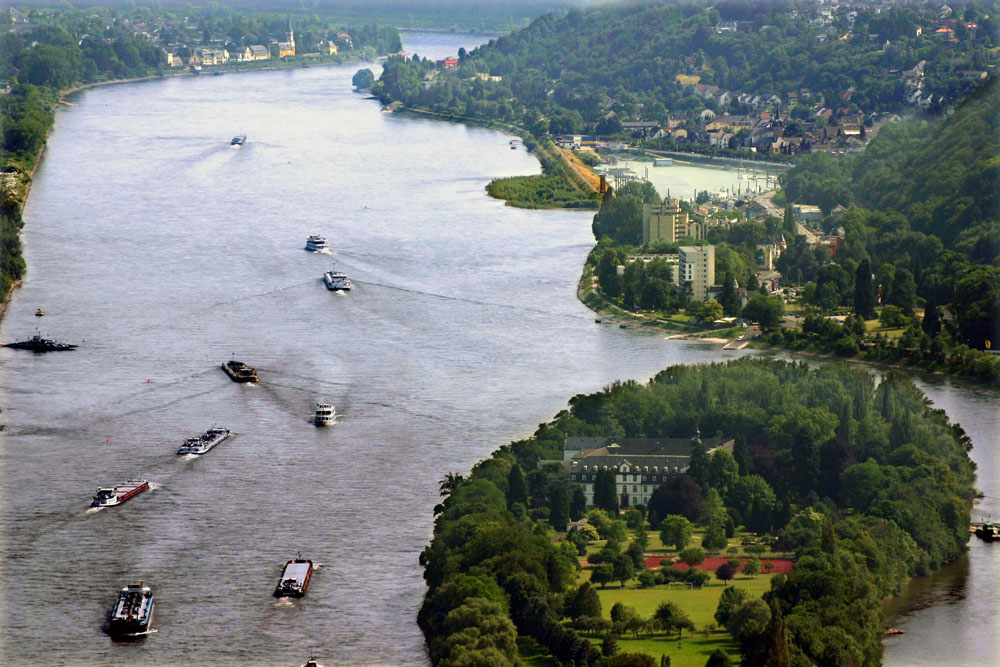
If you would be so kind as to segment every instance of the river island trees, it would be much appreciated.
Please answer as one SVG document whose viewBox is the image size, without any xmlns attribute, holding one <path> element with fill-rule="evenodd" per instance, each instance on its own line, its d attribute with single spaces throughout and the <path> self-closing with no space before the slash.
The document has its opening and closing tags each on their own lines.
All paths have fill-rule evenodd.
<svg viewBox="0 0 1000 667">
<path fill-rule="evenodd" d="M 743 664 L 763 666 L 776 650 L 795 664 L 877 664 L 884 621 L 879 600 L 900 590 L 909 577 L 930 572 L 964 553 L 974 477 L 966 436 L 938 410 L 928 409 L 924 397 L 905 376 L 891 372 L 878 383 L 862 368 L 833 365 L 812 369 L 803 364 L 749 359 L 724 364 L 668 367 L 647 384 L 618 383 L 597 394 L 579 398 L 531 438 L 505 445 L 463 479 L 439 507 L 433 540 L 421 557 L 429 590 L 419 617 L 435 662 L 442 663 L 459 640 L 448 639 L 457 631 L 443 619 L 473 598 L 485 598 L 505 608 L 519 635 L 529 636 L 562 661 L 595 666 L 602 658 L 596 642 L 579 636 L 558 621 L 569 610 L 593 606 L 590 594 L 573 585 L 579 545 L 573 531 L 568 551 L 545 519 L 517 518 L 507 509 L 507 487 L 515 465 L 543 476 L 528 486 L 528 516 L 548 506 L 551 483 L 568 484 L 561 472 L 538 470 L 539 459 L 559 459 L 565 437 L 623 428 L 626 436 L 653 433 L 674 437 L 717 428 L 736 439 L 743 467 L 733 457 L 709 460 L 699 484 L 686 474 L 670 478 L 690 482 L 701 503 L 688 509 L 697 521 L 731 519 L 767 534 L 798 555 L 792 574 L 777 578 L 764 599 L 745 600 L 735 593 L 727 594 L 718 614 L 742 646 Z M 592 570 L 590 581 L 599 586 L 627 581 L 636 575 L 634 556 L 620 535 L 626 524 L 593 509 L 587 518 L 618 551 L 608 547 L 591 557 L 604 562 Z M 684 541 L 683 521 L 671 500 L 654 520 L 679 547 Z M 676 621 L 675 631 L 688 627 L 672 609 L 664 609 L 661 624 Z M 683 551 L 683 559 L 697 565 L 706 555 L 700 547 Z M 598 621 L 585 620 L 578 628 L 598 628 Z M 625 519 L 636 526 L 636 515 L 630 509 Z M 646 576 L 644 586 L 656 586 L 656 577 Z M 748 572 L 771 568 L 759 563 Z"/>
</svg>

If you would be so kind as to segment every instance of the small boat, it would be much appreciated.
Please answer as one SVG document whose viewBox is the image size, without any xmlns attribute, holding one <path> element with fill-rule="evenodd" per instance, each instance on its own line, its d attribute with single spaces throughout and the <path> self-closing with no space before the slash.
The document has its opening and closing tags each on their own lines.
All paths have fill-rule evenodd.
<svg viewBox="0 0 1000 667">
<path fill-rule="evenodd" d="M 976 527 L 975 532 L 976 536 L 986 541 L 1000 541 L 1000 526 L 990 522 L 986 522 Z"/>
<path fill-rule="evenodd" d="M 322 236 L 313 234 L 309 236 L 304 249 L 311 251 L 316 251 L 328 249 L 329 245 L 326 238 Z"/>
<path fill-rule="evenodd" d="M 99 488 L 91 504 L 92 507 L 108 507 L 120 505 L 149 488 L 149 482 L 146 480 L 129 480 L 125 483 L 112 487 L 103 487 Z"/>
<path fill-rule="evenodd" d="M 35 315 L 36 317 L 40 317 L 45 315 L 45 311 L 40 308 L 39 307 L 36 311 Z"/>
<path fill-rule="evenodd" d="M 274 597 L 293 597 L 300 598 L 305 595 L 313 570 L 313 565 L 312 561 L 300 557 L 286 562 L 280 581 L 274 592 Z"/>
<path fill-rule="evenodd" d="M 326 426 L 336 424 L 336 411 L 333 405 L 325 403 L 316 403 L 315 415 L 313 422 L 316 426 Z"/>
<path fill-rule="evenodd" d="M 254 369 L 239 361 L 233 359 L 222 364 L 221 367 L 234 382 L 243 383 L 254 383 L 258 382 L 258 377 Z"/>
<path fill-rule="evenodd" d="M 334 270 L 324 273 L 323 280 L 328 290 L 333 291 L 348 291 L 352 289 L 352 283 L 347 277 L 345 273 Z"/>
<path fill-rule="evenodd" d="M 231 141 L 231 145 L 236 145 L 241 146 L 245 143 L 247 138 L 245 134 L 239 134 L 241 135 L 234 136 Z"/>
<path fill-rule="evenodd" d="M 63 343 L 50 339 L 44 338 L 37 334 L 28 340 L 5 344 L 4 346 L 9 348 L 30 350 L 36 352 L 60 351 L 71 350 L 78 347 L 74 344 Z"/>
<path fill-rule="evenodd" d="M 310 658 L 307 662 L 302 665 L 302 667 L 324 667 L 313 658 Z"/>
<path fill-rule="evenodd" d="M 217 445 L 231 436 L 231 431 L 224 428 L 212 427 L 199 437 L 186 439 L 183 444 L 177 452 L 177 455 L 203 455 L 209 451 Z"/>
<path fill-rule="evenodd" d="M 150 587 L 143 583 L 126 585 L 121 591 L 112 609 L 108 629 L 108 634 L 116 638 L 133 638 L 150 634 L 154 607 L 153 595 Z"/>
<path fill-rule="evenodd" d="M 214 71 L 213 74 L 215 76 L 220 76 L 224 75 L 224 72 L 220 71 Z"/>
</svg>

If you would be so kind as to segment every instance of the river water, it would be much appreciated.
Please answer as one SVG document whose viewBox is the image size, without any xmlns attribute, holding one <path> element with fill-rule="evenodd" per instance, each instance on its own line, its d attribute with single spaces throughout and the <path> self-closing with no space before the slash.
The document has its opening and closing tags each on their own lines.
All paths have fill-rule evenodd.
<svg viewBox="0 0 1000 667">
<path fill-rule="evenodd" d="M 499 445 L 530 432 L 579 392 L 593 391 L 617 379 L 647 377 L 666 365 L 719 359 L 718 348 L 599 323 L 575 298 L 575 281 L 592 242 L 589 212 L 515 210 L 485 196 L 484 185 L 491 177 L 537 172 L 537 161 L 493 131 L 379 113 L 377 104 L 349 90 L 355 65 L 168 80 L 87 90 L 60 112 L 25 212 L 24 243 L 29 272 L 0 328 L 3 341 L 41 333 L 81 343 L 74 353 L 41 355 L 2 349 L 2 603 L 1 661 L 5 664 L 296 665 L 313 653 L 327 664 L 426 664 L 424 641 L 414 620 L 424 588 L 416 558 L 430 537 L 438 481 L 449 471 L 465 471 Z M 114 644 L 100 629 L 119 587 L 142 578 L 156 593 L 155 634 L 136 644 Z M 271 595 L 284 561 L 300 553 L 320 563 L 306 598 L 279 605 Z M 142 476 L 155 487 L 121 507 L 87 512 L 95 487 Z M 473 37 L 414 32 L 406 37 L 406 50 L 437 58 L 476 45 Z M 199 461 L 180 461 L 173 454 L 181 442 L 215 423 L 237 433 Z M 234 385 L 218 367 L 233 355 L 258 368 L 259 386 Z M 335 261 L 356 283 L 350 295 L 328 293 L 319 277 Z M 343 422 L 323 431 L 308 422 L 317 399 L 335 403 Z M 999 430 L 972 411 L 967 418 L 985 425 L 980 433 L 965 425 L 978 445 L 995 444 Z M 301 248 L 313 231 L 329 236 L 335 254 L 309 254 Z M 964 405 L 975 389 L 943 385 L 935 399 Z M 249 137 L 245 147 L 229 147 L 229 138 L 242 129 Z"/>
</svg>

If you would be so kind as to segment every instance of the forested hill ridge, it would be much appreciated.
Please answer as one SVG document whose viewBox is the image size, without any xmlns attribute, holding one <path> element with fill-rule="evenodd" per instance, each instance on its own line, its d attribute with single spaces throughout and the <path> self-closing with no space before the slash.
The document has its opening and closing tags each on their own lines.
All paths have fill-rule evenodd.
<svg viewBox="0 0 1000 667">
<path fill-rule="evenodd" d="M 682 648 L 671 632 L 635 645 L 655 657 L 602 656 L 593 642 L 573 633 L 602 625 L 623 647 L 630 633 L 622 623 L 609 623 L 599 601 L 581 610 L 580 600 L 593 596 L 599 566 L 580 573 L 577 560 L 597 538 L 608 539 L 600 554 L 623 585 L 634 577 L 682 605 L 686 597 L 664 587 L 666 572 L 645 572 L 643 537 L 671 519 L 709 513 L 708 525 L 727 519 L 768 535 L 797 556 L 791 573 L 774 577 L 763 599 L 741 599 L 754 624 L 727 625 L 738 641 L 727 645 L 742 653 L 742 665 L 871 665 L 880 663 L 884 622 L 881 600 L 900 591 L 910 577 L 925 575 L 965 553 L 975 475 L 968 438 L 903 375 L 892 371 L 878 383 L 865 368 L 835 363 L 812 369 L 805 364 L 745 358 L 724 364 L 673 366 L 646 383 L 619 382 L 598 393 L 573 397 L 568 408 L 529 438 L 509 444 L 475 466 L 467 478 L 452 474 L 443 481 L 433 540 L 421 556 L 429 589 L 419 616 L 435 665 L 517 664 L 517 637 L 530 637 L 565 665 L 650 665 Z M 540 461 L 561 461 L 566 436 L 688 437 L 695 432 L 735 439 L 732 453 L 720 450 L 709 457 L 699 440 L 692 441 L 689 471 L 661 482 L 646 508 L 624 507 L 632 533 L 618 532 L 603 513 L 586 512 L 589 526 L 567 531 L 567 522 L 581 518 L 586 508 L 580 488 L 561 465 L 539 465 Z M 602 473 L 598 473 L 594 501 L 616 518 L 618 498 L 612 477 L 610 497 L 597 491 Z M 638 627 L 674 627 L 658 613 L 655 619 L 638 619 Z"/>
<path fill-rule="evenodd" d="M 1000 82 L 994 77 L 944 118 L 932 121 L 913 119 L 885 126 L 860 155 L 836 161 L 822 155 L 805 158 L 783 178 L 783 184 L 788 202 L 817 204 L 821 202 L 828 209 L 839 204 L 904 215 L 911 231 L 936 236 L 946 245 L 954 246 L 974 261 L 992 263 L 997 259 L 996 246 L 1000 221 L 1000 126 Z M 990 233 L 994 247 L 986 254 L 976 237 L 981 233 Z"/>
<path fill-rule="evenodd" d="M 925 103 L 939 109 L 964 98 L 994 61 L 990 49 L 1000 41 L 996 12 L 987 4 L 972 2 L 941 19 L 939 3 L 879 5 L 863 3 L 826 9 L 815 3 L 790 2 L 651 2 L 619 3 L 540 17 L 525 28 L 468 52 L 460 51 L 454 67 L 443 66 L 439 72 L 411 71 L 402 62 L 387 68 L 376 91 L 386 100 L 468 117 L 516 121 L 535 132 L 570 133 L 586 131 L 604 134 L 622 130 L 620 122 L 639 121 L 666 123 L 672 116 L 690 119 L 702 111 L 742 113 L 772 101 L 808 120 L 818 101 L 834 115 L 901 110 L 914 101 L 915 85 Z"/>
<path fill-rule="evenodd" d="M 892 313 L 881 312 L 884 321 L 895 318 L 907 331 L 896 350 L 889 350 L 885 340 L 876 340 L 876 352 L 891 362 L 906 357 L 922 360 L 960 359 L 969 348 L 996 350 L 1000 344 L 1000 93 L 1000 84 L 995 77 L 947 116 L 933 121 L 910 120 L 883 128 L 861 155 L 837 160 L 825 155 L 808 156 L 782 178 L 788 202 L 819 203 L 825 210 L 838 204 L 850 207 L 840 216 L 828 216 L 823 223 L 826 230 L 844 229 L 844 242 L 831 261 L 821 266 L 798 238 L 781 258 L 781 268 L 786 277 L 811 283 L 811 302 L 827 311 L 846 306 L 867 320 L 874 317 L 876 302 L 891 308 Z M 997 365 L 983 356 L 970 371 L 971 357 L 955 366 L 975 375 L 996 381 Z M 834 341 L 846 335 L 847 329 L 826 323 L 805 333 Z M 921 304 L 925 313 L 921 321 L 912 316 Z"/>
</svg>

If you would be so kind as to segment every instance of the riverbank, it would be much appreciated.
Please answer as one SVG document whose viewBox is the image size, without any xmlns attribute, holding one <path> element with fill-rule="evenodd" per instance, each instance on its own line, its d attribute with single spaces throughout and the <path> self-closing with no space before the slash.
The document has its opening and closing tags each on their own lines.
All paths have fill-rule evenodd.
<svg viewBox="0 0 1000 667">
<path fill-rule="evenodd" d="M 601 178 L 569 152 L 559 148 L 547 138 L 540 140 L 524 129 L 516 125 L 493 120 L 478 119 L 456 114 L 448 114 L 420 108 L 402 106 L 392 103 L 383 109 L 387 112 L 408 114 L 450 122 L 489 128 L 519 138 L 524 148 L 535 155 L 542 167 L 542 174 L 496 178 L 486 185 L 486 191 L 491 197 L 505 201 L 508 206 L 529 209 L 598 209 L 600 202 L 599 184 Z"/>
<path fill-rule="evenodd" d="M 314 67 L 324 67 L 369 62 L 368 58 L 355 58 L 341 59 L 323 58 L 315 59 L 271 62 L 262 60 L 258 64 L 245 63 L 219 67 L 197 73 L 186 70 L 170 71 L 146 76 L 116 79 L 77 84 L 57 92 L 55 96 L 55 106 L 52 110 L 52 122 L 46 132 L 39 151 L 32 159 L 33 167 L 27 171 L 16 171 L 16 185 L 12 188 L 5 188 L 3 194 L 5 206 L 10 206 L 16 209 L 19 218 L 27 203 L 35 176 L 43 161 L 47 143 L 55 123 L 58 106 L 76 106 L 68 98 L 77 93 L 90 89 L 108 86 L 130 84 L 172 78 L 186 78 L 200 76 L 214 76 L 216 72 L 224 74 L 234 74 L 286 69 L 296 69 Z M 2 320 L 15 290 L 22 285 L 24 279 L 20 276 L 13 280 L 0 301 L 0 320 Z M 21 230 L 24 225 L 19 223 L 16 231 L 17 251 L 21 250 Z"/>
</svg>

